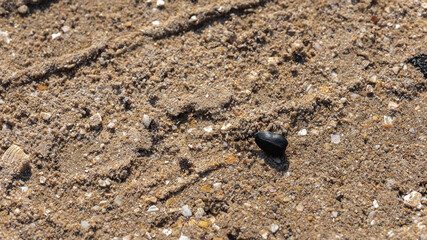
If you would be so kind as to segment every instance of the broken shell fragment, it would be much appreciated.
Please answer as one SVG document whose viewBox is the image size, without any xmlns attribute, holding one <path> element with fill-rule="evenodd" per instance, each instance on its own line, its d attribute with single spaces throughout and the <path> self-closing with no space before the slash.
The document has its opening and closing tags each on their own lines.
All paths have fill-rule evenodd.
<svg viewBox="0 0 427 240">
<path fill-rule="evenodd" d="M 256 143 L 266 154 L 277 157 L 281 157 L 284 153 L 288 144 L 288 142 L 284 136 L 270 132 L 266 131 L 264 132 L 259 132 L 255 134 L 255 141 Z"/>
<path fill-rule="evenodd" d="M 1 159 L 0 166 L 0 181 L 10 180 L 19 176 L 30 170 L 30 158 L 20 147 L 16 145 L 11 145 L 6 151 L 3 155 Z"/>
</svg>

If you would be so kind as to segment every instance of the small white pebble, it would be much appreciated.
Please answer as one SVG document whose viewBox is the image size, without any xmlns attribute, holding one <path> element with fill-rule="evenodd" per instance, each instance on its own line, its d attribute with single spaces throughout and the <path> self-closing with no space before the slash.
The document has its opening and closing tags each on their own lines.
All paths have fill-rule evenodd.
<svg viewBox="0 0 427 240">
<path fill-rule="evenodd" d="M 332 217 L 337 218 L 338 216 L 338 212 L 337 211 L 333 211 L 332 213 Z"/>
<path fill-rule="evenodd" d="M 144 114 L 143 117 L 143 123 L 146 128 L 149 128 L 150 125 L 152 120 L 148 115 Z"/>
<path fill-rule="evenodd" d="M 186 217 L 192 216 L 192 212 L 188 205 L 184 205 L 181 209 L 182 211 L 182 215 Z"/>
<path fill-rule="evenodd" d="M 211 133 L 213 130 L 212 126 L 210 126 L 203 128 L 204 130 L 205 131 L 209 133 Z"/>
<path fill-rule="evenodd" d="M 318 51 L 321 52 L 319 51 L 323 51 L 323 48 L 321 44 L 324 42 L 321 41 L 317 41 L 315 42 L 313 47 Z"/>
<path fill-rule="evenodd" d="M 203 208 L 197 208 L 196 212 L 195 213 L 195 217 L 198 218 L 202 218 L 205 214 L 205 212 Z"/>
<path fill-rule="evenodd" d="M 227 124 L 222 126 L 221 129 L 222 130 L 227 130 L 233 125 L 229 123 Z"/>
<path fill-rule="evenodd" d="M 159 211 L 159 208 L 155 205 L 151 205 L 153 206 L 150 206 L 148 210 L 147 211 L 147 212 L 152 213 Z"/>
<path fill-rule="evenodd" d="M 391 110 L 396 110 L 399 106 L 400 105 L 392 101 L 391 100 L 388 104 L 388 109 Z"/>
<path fill-rule="evenodd" d="M 115 123 L 114 122 L 110 122 L 107 126 L 108 129 L 114 129 L 115 127 Z"/>
<path fill-rule="evenodd" d="M 374 208 L 378 208 L 379 206 L 378 202 L 376 201 L 378 200 L 374 200 L 373 203 Z"/>
<path fill-rule="evenodd" d="M 90 228 L 90 224 L 86 221 L 81 221 L 81 226 L 84 230 L 88 230 Z"/>
<path fill-rule="evenodd" d="M 297 134 L 301 136 L 303 136 L 307 135 L 307 130 L 305 129 L 303 129 L 299 131 L 298 132 Z"/>
<path fill-rule="evenodd" d="M 189 22 L 191 23 L 195 23 L 197 21 L 197 17 L 198 16 L 195 15 L 191 16 Z"/>
<path fill-rule="evenodd" d="M 66 32 L 70 31 L 71 28 L 69 26 L 65 25 L 60 29 L 65 33 L 68 33 Z"/>
<path fill-rule="evenodd" d="M 153 21 L 152 24 L 156 26 L 159 26 L 160 24 L 161 23 L 157 20 L 155 21 Z"/>
<path fill-rule="evenodd" d="M 165 5 L 165 4 L 164 0 L 157 0 L 156 5 L 158 7 L 164 7 Z"/>
<path fill-rule="evenodd" d="M 41 184 L 44 184 L 46 181 L 47 180 L 46 177 L 42 176 L 41 176 L 39 180 Z"/>
<path fill-rule="evenodd" d="M 21 189 L 23 192 L 27 192 L 29 188 L 27 187 L 29 186 L 22 186 Z"/>
<path fill-rule="evenodd" d="M 421 193 L 420 193 L 416 191 L 412 191 L 411 193 L 405 196 L 404 197 L 404 203 L 405 205 L 410 207 L 415 208 L 421 209 L 422 205 L 421 200 L 422 196 Z"/>
<path fill-rule="evenodd" d="M 270 233 L 266 230 L 262 229 L 261 231 L 260 229 L 260 234 L 263 239 L 268 239 L 268 234 Z"/>
<path fill-rule="evenodd" d="M 190 240 L 190 238 L 186 236 L 182 235 L 181 235 L 179 239 L 180 240 Z"/>
<path fill-rule="evenodd" d="M 62 35 L 61 34 L 59 31 L 58 33 L 54 34 L 56 33 L 52 34 L 52 40 L 54 40 Z"/>
<path fill-rule="evenodd" d="M 393 117 L 389 116 L 384 116 L 384 125 L 390 126 L 392 125 L 394 120 Z"/>
<path fill-rule="evenodd" d="M 279 228 L 280 227 L 276 224 L 272 224 L 270 227 L 270 231 L 273 233 L 275 233 Z"/>
<path fill-rule="evenodd" d="M 215 190 L 220 190 L 222 185 L 222 183 L 218 182 L 216 183 L 214 183 L 213 186 Z"/>
<path fill-rule="evenodd" d="M 400 70 L 400 67 L 398 66 L 394 66 L 392 69 L 392 71 L 396 74 L 398 74 Z"/>
<path fill-rule="evenodd" d="M 102 187 L 107 187 L 111 184 L 110 179 L 107 178 L 106 180 L 101 180 L 101 178 L 98 182 L 98 184 Z"/>
<path fill-rule="evenodd" d="M 121 198 L 122 197 L 116 196 L 114 200 L 114 202 L 117 206 L 121 206 L 123 202 Z"/>
<path fill-rule="evenodd" d="M 51 118 L 52 114 L 47 112 L 42 112 L 41 111 L 40 116 L 43 120 L 47 121 Z"/>
<path fill-rule="evenodd" d="M 0 31 L 0 42 L 7 42 L 5 43 L 9 44 L 11 40 L 11 38 L 9 38 L 9 35 L 7 31 Z"/>
<path fill-rule="evenodd" d="M 331 142 L 335 144 L 339 144 L 340 142 L 340 136 L 339 135 L 331 134 Z"/>
<path fill-rule="evenodd" d="M 304 206 L 303 203 L 299 203 L 296 207 L 296 210 L 300 212 L 304 210 Z"/>
<path fill-rule="evenodd" d="M 172 229 L 163 229 L 162 232 L 164 234 L 167 236 L 171 235 L 173 233 Z"/>
<path fill-rule="evenodd" d="M 100 206 L 96 205 L 90 209 L 94 210 L 92 211 L 99 211 L 101 209 Z"/>
</svg>

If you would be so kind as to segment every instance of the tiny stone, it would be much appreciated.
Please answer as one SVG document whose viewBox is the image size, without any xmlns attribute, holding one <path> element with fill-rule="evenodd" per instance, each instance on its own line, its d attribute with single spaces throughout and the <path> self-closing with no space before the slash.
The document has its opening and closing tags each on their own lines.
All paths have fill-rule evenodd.
<svg viewBox="0 0 427 240">
<path fill-rule="evenodd" d="M 148 210 L 147 211 L 147 212 L 152 213 L 159 211 L 159 208 L 155 205 L 151 205 L 153 206 L 150 206 Z"/>
<path fill-rule="evenodd" d="M 52 40 L 54 40 L 62 35 L 61 34 L 59 31 L 58 33 L 56 33 L 52 34 Z"/>
<path fill-rule="evenodd" d="M 373 94 L 374 90 L 372 86 L 372 85 L 367 85 L 366 89 L 367 93 L 371 94 L 372 92 Z"/>
<path fill-rule="evenodd" d="M 400 70 L 400 67 L 398 66 L 394 66 L 392 69 L 392 71 L 396 74 L 398 74 Z"/>
<path fill-rule="evenodd" d="M 212 126 L 207 126 L 209 127 L 205 127 L 204 130 L 205 131 L 209 133 L 211 133 L 213 130 Z"/>
<path fill-rule="evenodd" d="M 84 230 L 88 230 L 90 228 L 90 224 L 86 221 L 81 221 L 81 226 Z"/>
<path fill-rule="evenodd" d="M 110 122 L 107 126 L 108 129 L 114 129 L 115 127 L 115 123 L 114 122 Z"/>
<path fill-rule="evenodd" d="M 182 235 L 181 235 L 179 239 L 180 240 L 190 240 L 190 238 L 186 236 Z"/>
<path fill-rule="evenodd" d="M 378 202 L 376 201 L 378 200 L 374 200 L 373 203 L 374 208 L 378 208 L 379 206 Z"/>
<path fill-rule="evenodd" d="M 197 208 L 195 215 L 196 218 L 202 218 L 205 214 L 205 212 L 203 208 Z"/>
<path fill-rule="evenodd" d="M 28 13 L 29 9 L 27 5 L 23 5 L 18 8 L 18 12 L 23 15 Z"/>
<path fill-rule="evenodd" d="M 98 182 L 98 184 L 102 187 L 108 187 L 111 183 L 110 184 L 110 179 L 108 178 L 105 180 L 101 180 L 101 178 Z"/>
<path fill-rule="evenodd" d="M 227 124 L 222 126 L 221 129 L 222 130 L 227 130 L 233 125 L 229 123 Z"/>
<path fill-rule="evenodd" d="M 123 202 L 121 198 L 118 196 L 116 196 L 115 200 L 114 198 L 114 202 L 117 206 L 121 206 Z"/>
<path fill-rule="evenodd" d="M 188 205 L 184 205 L 181 210 L 182 210 L 182 215 L 186 217 L 192 216 L 192 212 Z"/>
<path fill-rule="evenodd" d="M 214 183 L 213 186 L 215 190 L 220 190 L 221 188 L 222 183 L 218 182 L 219 183 Z"/>
<path fill-rule="evenodd" d="M 155 21 L 153 21 L 152 24 L 156 26 L 159 26 L 160 24 L 161 23 L 157 20 Z"/>
<path fill-rule="evenodd" d="M 333 211 L 332 214 L 333 217 L 336 218 L 338 217 L 338 212 L 337 211 Z"/>
<path fill-rule="evenodd" d="M 47 121 L 51 118 L 52 114 L 47 112 L 42 112 L 41 111 L 40 116 L 43 120 Z"/>
<path fill-rule="evenodd" d="M 383 127 L 387 128 L 391 128 L 392 124 L 393 126 L 393 121 L 394 121 L 393 117 L 389 116 L 384 116 L 384 122 Z"/>
<path fill-rule="evenodd" d="M 415 208 L 421 209 L 422 205 L 421 202 L 422 194 L 416 191 L 412 191 L 411 193 L 405 196 L 404 197 L 404 203 L 405 205 L 410 207 Z"/>
<path fill-rule="evenodd" d="M 320 52 L 324 50 L 323 49 L 322 44 L 321 46 L 322 41 L 317 41 L 315 42 L 313 47 L 318 51 Z"/>
<path fill-rule="evenodd" d="M 125 23 L 124 26 L 129 28 L 132 27 L 132 21 L 129 21 Z"/>
<path fill-rule="evenodd" d="M 165 4 L 164 0 L 157 0 L 156 5 L 156 6 L 160 8 L 160 7 L 164 7 L 165 5 Z"/>
<path fill-rule="evenodd" d="M 41 184 L 44 184 L 46 181 L 47 180 L 46 177 L 42 176 L 41 176 L 39 180 Z"/>
<path fill-rule="evenodd" d="M 296 51 L 301 50 L 304 46 L 302 41 L 301 40 L 297 40 L 291 44 L 292 50 L 292 51 Z"/>
<path fill-rule="evenodd" d="M 304 210 L 304 205 L 301 203 L 299 203 L 296 208 L 296 210 L 300 212 Z"/>
<path fill-rule="evenodd" d="M 335 144 L 339 144 L 340 142 L 340 136 L 339 135 L 331 134 L 331 142 Z"/>
<path fill-rule="evenodd" d="M 70 31 L 71 29 L 69 26 L 65 25 L 60 29 L 65 33 L 66 33 Z"/>
<path fill-rule="evenodd" d="M 301 129 L 303 130 L 298 131 L 298 135 L 303 136 L 307 135 L 307 130 L 305 129 Z"/>
<path fill-rule="evenodd" d="M 259 231 L 259 233 L 263 239 L 268 239 L 268 236 L 269 232 L 267 230 L 263 229 Z"/>
<path fill-rule="evenodd" d="M 370 82 L 371 83 L 372 83 L 376 84 L 377 82 L 377 77 L 378 76 L 375 75 L 371 76 L 369 80 Z"/>
<path fill-rule="evenodd" d="M 278 65 L 280 62 L 280 58 L 278 57 L 270 57 L 267 59 L 267 63 L 270 65 Z"/>
<path fill-rule="evenodd" d="M 392 101 L 391 100 L 388 104 L 388 109 L 391 110 L 396 110 L 399 106 L 400 105 Z"/>
<path fill-rule="evenodd" d="M 205 229 L 209 227 L 209 223 L 206 221 L 199 221 L 198 226 L 202 228 L 206 228 Z"/>
<path fill-rule="evenodd" d="M 194 15 L 190 17 L 189 21 L 190 23 L 194 23 L 197 22 L 197 17 L 198 16 Z"/>
<path fill-rule="evenodd" d="M 173 231 L 171 230 L 173 229 L 163 229 L 162 232 L 164 234 L 167 236 L 171 235 Z"/>
<path fill-rule="evenodd" d="M 279 228 L 280 227 L 276 224 L 272 224 L 270 227 L 270 231 L 273 233 L 275 233 Z"/>
<path fill-rule="evenodd" d="M 146 128 L 149 128 L 150 124 L 151 124 L 152 120 L 148 115 L 144 114 L 143 117 L 143 123 Z"/>
<path fill-rule="evenodd" d="M 11 38 L 9 38 L 9 35 L 7 31 L 0 31 L 0 42 L 4 42 L 8 44 L 9 42 L 10 44 Z"/>
<path fill-rule="evenodd" d="M 101 127 L 102 123 L 102 118 L 100 114 L 98 113 L 96 113 L 96 114 L 90 117 L 89 124 L 92 129 L 99 129 Z"/>
</svg>

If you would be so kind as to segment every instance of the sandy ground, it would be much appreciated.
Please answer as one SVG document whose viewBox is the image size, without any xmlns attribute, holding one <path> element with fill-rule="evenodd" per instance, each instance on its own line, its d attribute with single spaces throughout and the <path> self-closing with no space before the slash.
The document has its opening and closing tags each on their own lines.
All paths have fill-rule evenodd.
<svg viewBox="0 0 427 240">
<path fill-rule="evenodd" d="M 422 72 L 408 62 L 414 57 L 427 52 L 427 3 L 421 0 L 274 1 L 262 0 L 231 1 L 183 0 L 158 1 L 134 0 L 91 0 L 0 1 L 0 157 L 13 143 L 29 156 L 30 168 L 23 169 L 20 159 L 3 158 L 0 164 L 0 239 L 362 239 L 427 239 L 427 165 L 426 161 L 427 105 L 426 79 Z M 277 163 L 264 154 L 254 142 L 253 133 L 266 130 L 285 135 L 289 142 L 285 159 Z M 415 191 L 415 205 L 406 199 Z"/>
</svg>

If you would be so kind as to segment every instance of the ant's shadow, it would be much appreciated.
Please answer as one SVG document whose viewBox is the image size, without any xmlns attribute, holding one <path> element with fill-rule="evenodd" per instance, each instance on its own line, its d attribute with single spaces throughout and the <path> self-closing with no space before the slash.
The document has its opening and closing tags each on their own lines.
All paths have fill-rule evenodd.
<svg viewBox="0 0 427 240">
<path fill-rule="evenodd" d="M 277 171 L 282 173 L 286 173 L 288 170 L 290 166 L 288 159 L 288 158 L 285 153 L 281 158 L 277 157 L 273 157 L 266 155 L 263 151 L 259 150 L 253 151 L 253 153 L 256 157 L 263 159 L 266 164 Z"/>
</svg>

